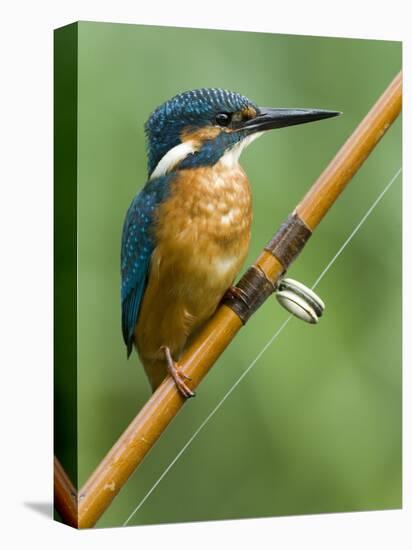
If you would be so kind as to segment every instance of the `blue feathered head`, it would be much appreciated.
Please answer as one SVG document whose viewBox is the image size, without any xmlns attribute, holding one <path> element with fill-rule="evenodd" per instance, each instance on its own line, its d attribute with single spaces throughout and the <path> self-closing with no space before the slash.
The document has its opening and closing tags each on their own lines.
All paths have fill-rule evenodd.
<svg viewBox="0 0 412 550">
<path fill-rule="evenodd" d="M 184 143 L 190 143 L 192 148 L 181 149 L 186 156 L 179 157 L 179 168 L 208 164 L 213 164 L 228 150 L 247 137 L 267 130 L 335 116 L 340 113 L 333 111 L 306 109 L 282 109 L 260 108 L 252 101 L 243 95 L 235 92 L 216 88 L 203 88 L 180 93 L 156 108 L 149 118 L 145 126 L 148 144 L 148 170 L 150 175 L 169 151 Z"/>
</svg>

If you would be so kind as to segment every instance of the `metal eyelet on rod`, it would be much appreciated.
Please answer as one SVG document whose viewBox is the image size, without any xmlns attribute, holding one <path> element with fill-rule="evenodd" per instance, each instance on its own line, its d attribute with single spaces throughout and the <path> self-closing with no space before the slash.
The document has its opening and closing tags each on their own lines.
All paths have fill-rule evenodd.
<svg viewBox="0 0 412 550">
<path fill-rule="evenodd" d="M 278 302 L 288 311 L 295 316 L 304 321 L 312 324 L 316 324 L 322 315 L 325 308 L 324 302 L 310 289 L 298 281 L 288 278 L 284 278 L 279 281 L 275 292 Z"/>
</svg>

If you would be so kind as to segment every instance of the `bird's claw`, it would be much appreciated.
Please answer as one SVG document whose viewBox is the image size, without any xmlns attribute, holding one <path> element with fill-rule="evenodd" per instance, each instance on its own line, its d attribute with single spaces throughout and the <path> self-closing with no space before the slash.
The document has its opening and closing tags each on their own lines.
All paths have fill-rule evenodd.
<svg viewBox="0 0 412 550">
<path fill-rule="evenodd" d="M 184 380 L 191 381 L 191 378 L 182 372 L 173 359 L 171 355 L 170 351 L 168 347 L 165 346 L 161 348 L 164 350 L 167 362 L 167 366 L 169 374 L 171 375 L 178 389 L 182 395 L 186 398 L 190 398 L 196 396 L 195 392 L 188 387 Z"/>
<path fill-rule="evenodd" d="M 181 394 L 186 398 L 194 397 L 195 393 L 189 388 L 185 382 L 185 380 L 190 381 L 191 378 L 182 373 L 175 363 L 172 368 L 168 366 L 168 370 L 174 381 Z"/>
</svg>

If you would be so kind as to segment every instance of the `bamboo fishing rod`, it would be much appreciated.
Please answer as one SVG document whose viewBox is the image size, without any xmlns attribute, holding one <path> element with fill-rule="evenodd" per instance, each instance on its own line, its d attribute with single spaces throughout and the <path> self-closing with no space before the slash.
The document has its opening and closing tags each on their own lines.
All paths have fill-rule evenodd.
<svg viewBox="0 0 412 550">
<path fill-rule="evenodd" d="M 251 316 L 274 291 L 277 282 L 300 252 L 315 229 L 365 160 L 400 113 L 402 102 L 402 74 L 399 73 L 312 186 L 293 212 L 281 226 L 272 239 L 233 290 L 228 293 L 214 315 L 179 361 L 180 369 L 192 380 L 188 385 L 195 389 L 224 350 Z M 167 376 L 112 448 L 78 493 L 78 528 L 92 527 L 101 516 L 183 405 L 185 401 L 171 377 Z"/>
<path fill-rule="evenodd" d="M 77 492 L 67 474 L 58 459 L 54 456 L 54 505 L 64 523 L 73 527 L 78 527 L 78 515 Z"/>
</svg>

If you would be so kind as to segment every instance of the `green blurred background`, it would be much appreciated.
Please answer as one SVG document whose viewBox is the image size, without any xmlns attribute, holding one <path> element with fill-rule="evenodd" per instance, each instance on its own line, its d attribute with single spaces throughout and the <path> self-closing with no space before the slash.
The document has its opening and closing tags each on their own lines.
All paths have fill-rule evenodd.
<svg viewBox="0 0 412 550">
<path fill-rule="evenodd" d="M 149 385 L 135 355 L 127 362 L 120 329 L 119 260 L 122 223 L 129 203 L 146 181 L 146 160 L 143 124 L 155 107 L 178 92 L 199 87 L 222 87 L 238 91 L 264 106 L 289 107 L 314 107 L 341 110 L 345 115 L 334 120 L 274 131 L 247 149 L 241 161 L 252 183 L 254 198 L 254 223 L 248 264 L 252 262 L 280 224 L 401 67 L 401 44 L 393 42 L 339 39 L 81 22 L 78 31 L 78 433 L 79 483 L 83 483 L 150 395 Z M 328 305 L 320 325 L 311 327 L 294 319 L 187 450 L 130 523 L 140 524 L 396 508 L 401 506 L 401 186 L 398 180 L 316 290 Z M 121 525 L 206 416 L 268 341 L 287 315 L 271 298 L 245 327 L 185 407 L 98 523 L 99 527 Z M 401 124 L 397 121 L 317 231 L 289 274 L 310 286 L 401 164 Z"/>
</svg>

